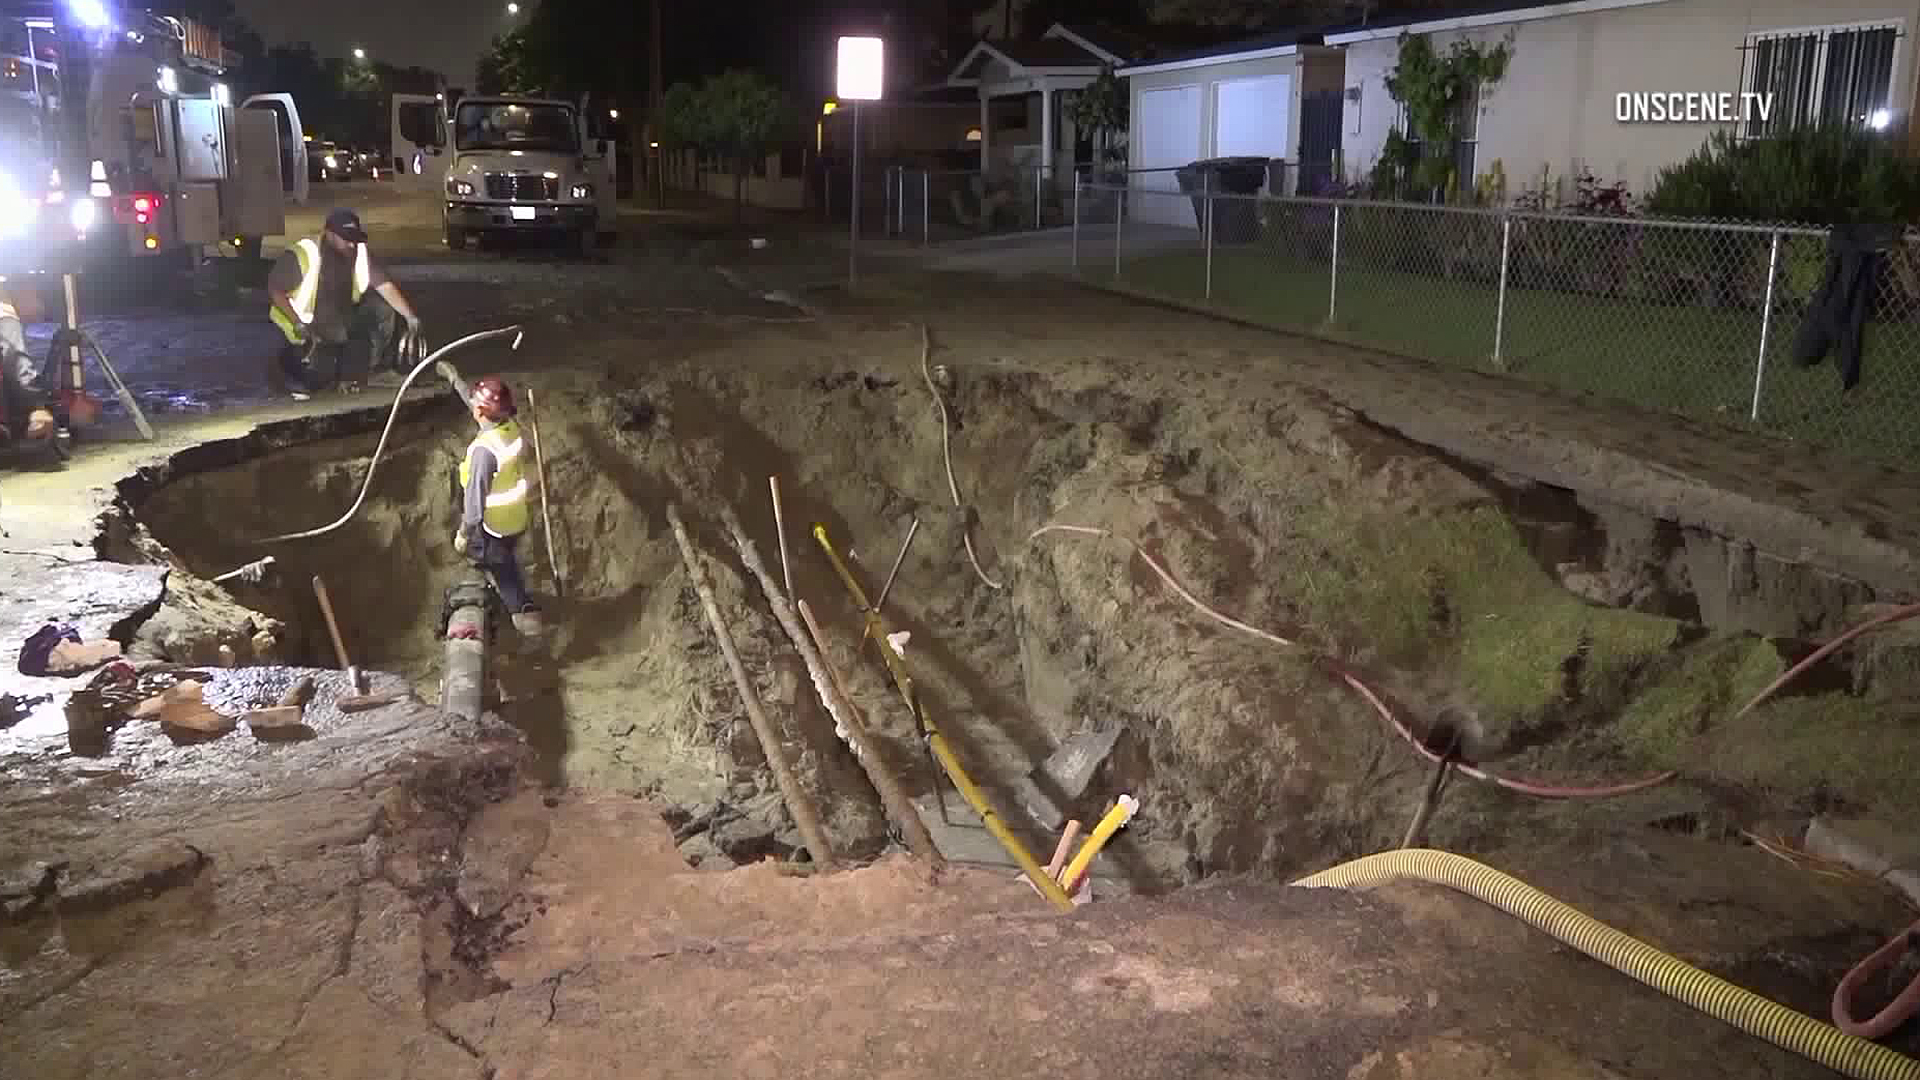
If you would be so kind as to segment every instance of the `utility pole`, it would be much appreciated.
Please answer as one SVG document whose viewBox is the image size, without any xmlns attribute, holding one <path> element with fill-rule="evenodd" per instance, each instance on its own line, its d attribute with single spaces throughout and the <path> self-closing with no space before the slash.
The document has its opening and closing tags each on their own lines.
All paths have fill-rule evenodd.
<svg viewBox="0 0 1920 1080">
<path fill-rule="evenodd" d="M 650 31 L 651 45 L 649 119 L 648 129 L 652 137 L 643 151 L 653 163 L 659 208 L 665 209 L 664 152 L 654 152 L 650 142 L 656 141 L 660 129 L 659 118 L 664 96 L 662 13 L 662 0 L 650 0 Z"/>
</svg>

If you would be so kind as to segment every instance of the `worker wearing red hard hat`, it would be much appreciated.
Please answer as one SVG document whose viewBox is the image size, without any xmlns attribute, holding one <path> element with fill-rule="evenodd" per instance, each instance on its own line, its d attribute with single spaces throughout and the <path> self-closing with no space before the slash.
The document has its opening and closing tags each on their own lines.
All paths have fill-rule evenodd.
<svg viewBox="0 0 1920 1080">
<path fill-rule="evenodd" d="M 489 574 L 504 606 L 522 634 L 539 633 L 539 612 L 526 591 L 517 556 L 518 541 L 530 525 L 528 484 L 524 468 L 525 442 L 515 419 L 516 407 L 511 390 L 496 376 L 485 376 L 468 385 L 450 363 L 443 361 L 436 366 L 466 404 L 479 428 L 459 467 L 459 482 L 464 498 L 462 521 L 453 544 L 474 565 Z"/>
</svg>

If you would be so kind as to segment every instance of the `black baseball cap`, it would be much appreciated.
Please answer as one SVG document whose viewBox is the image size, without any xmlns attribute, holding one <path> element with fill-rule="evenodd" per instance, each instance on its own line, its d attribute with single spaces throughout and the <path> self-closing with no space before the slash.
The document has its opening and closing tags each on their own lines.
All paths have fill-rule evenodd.
<svg viewBox="0 0 1920 1080">
<path fill-rule="evenodd" d="M 325 229 L 350 242 L 363 243 L 367 241 L 367 235 L 359 216 L 349 209 L 339 208 L 330 212 L 325 220 Z"/>
</svg>

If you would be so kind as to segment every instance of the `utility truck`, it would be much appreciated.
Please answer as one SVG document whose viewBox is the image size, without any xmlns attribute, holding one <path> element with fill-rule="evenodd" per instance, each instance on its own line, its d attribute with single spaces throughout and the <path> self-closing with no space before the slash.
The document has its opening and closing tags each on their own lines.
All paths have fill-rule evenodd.
<svg viewBox="0 0 1920 1080">
<path fill-rule="evenodd" d="M 470 236 L 531 231 L 563 235 L 576 250 L 583 250 L 599 235 L 611 235 L 615 217 L 615 155 L 610 140 L 592 139 L 584 109 L 563 100 L 532 96 L 465 96 L 456 99 L 447 111 L 450 155 L 422 154 L 421 171 L 428 169 L 425 160 L 443 161 L 445 199 L 443 221 L 447 246 L 458 251 Z M 396 103 L 395 139 L 402 138 Z"/>
<path fill-rule="evenodd" d="M 284 233 L 286 202 L 304 202 L 308 193 L 305 147 L 297 108 L 290 94 L 260 94 L 236 105 L 227 80 L 234 62 L 215 32 L 192 21 L 144 11 L 123 11 L 104 0 L 0 1 L 0 237 L 0 273 L 72 273 L 131 260 L 195 261 L 228 245 L 238 254 L 257 254 L 262 237 Z"/>
</svg>

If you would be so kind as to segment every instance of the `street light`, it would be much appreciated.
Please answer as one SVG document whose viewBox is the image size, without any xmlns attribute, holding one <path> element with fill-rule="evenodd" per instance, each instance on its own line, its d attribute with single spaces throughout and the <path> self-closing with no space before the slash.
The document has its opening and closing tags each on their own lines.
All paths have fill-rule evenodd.
<svg viewBox="0 0 1920 1080">
<path fill-rule="evenodd" d="M 510 16 L 517 16 L 520 12 L 520 5 L 516 2 L 509 2 L 506 6 L 506 13 Z"/>
<path fill-rule="evenodd" d="M 851 103 L 852 151 L 851 175 L 852 185 L 849 262 L 849 285 L 857 281 L 857 257 L 860 211 L 860 153 L 859 102 L 880 100 L 883 92 L 884 41 L 877 37 L 843 36 L 838 39 L 837 99 Z"/>
<path fill-rule="evenodd" d="M 619 109 L 615 108 L 613 109 L 609 109 L 609 119 L 617 121 L 620 116 Z"/>
<path fill-rule="evenodd" d="M 353 58 L 358 61 L 363 61 L 367 58 L 364 48 L 357 47 L 352 50 Z"/>
</svg>

